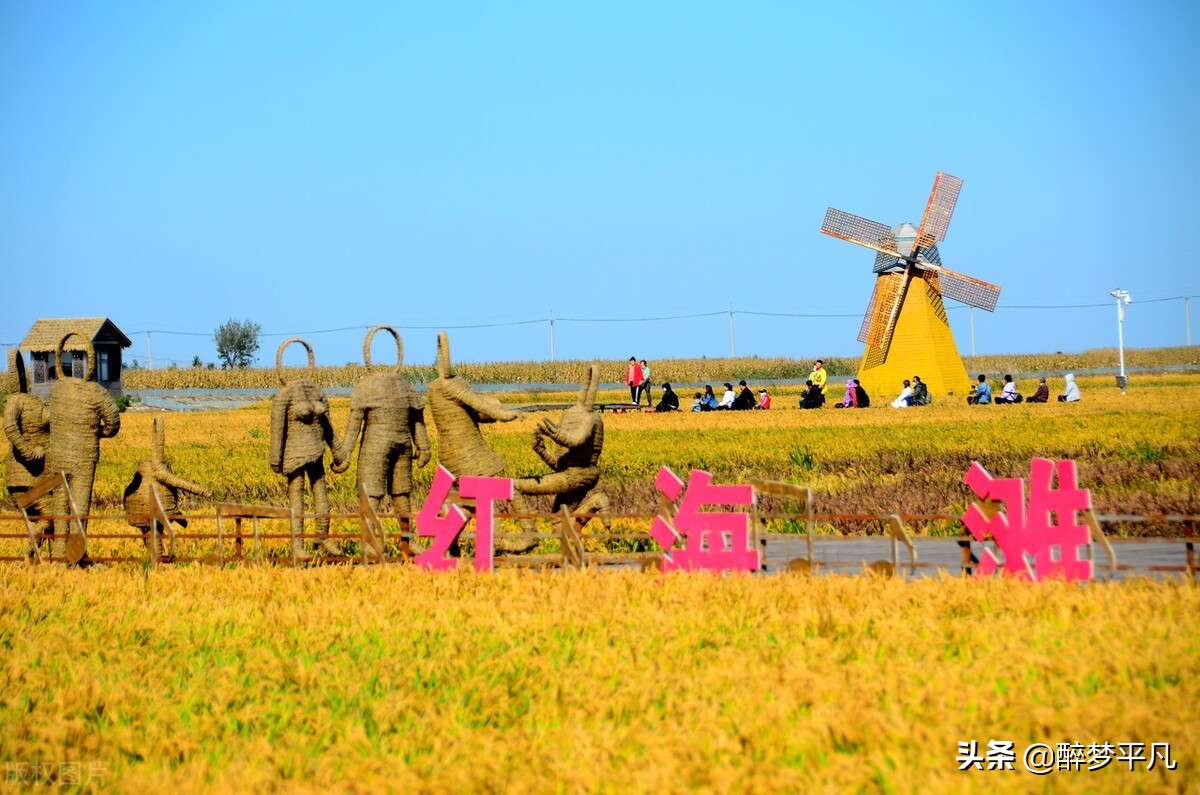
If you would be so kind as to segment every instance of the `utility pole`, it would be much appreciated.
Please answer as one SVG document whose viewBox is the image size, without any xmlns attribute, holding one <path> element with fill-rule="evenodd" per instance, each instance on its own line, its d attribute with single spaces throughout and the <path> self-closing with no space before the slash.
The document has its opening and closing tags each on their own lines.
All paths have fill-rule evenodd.
<svg viewBox="0 0 1200 795">
<path fill-rule="evenodd" d="M 729 311 L 730 335 L 730 358 L 736 358 L 735 347 L 734 311 L 731 304 Z"/>
<path fill-rule="evenodd" d="M 1190 296 L 1184 296 L 1185 312 L 1186 345 L 1190 348 L 1192 346 L 1190 328 Z"/>
<path fill-rule="evenodd" d="M 152 371 L 153 367 L 152 349 L 151 336 L 152 332 L 148 329 L 146 333 L 147 337 L 147 369 Z"/>
<path fill-rule="evenodd" d="M 555 321 L 553 315 L 549 320 L 550 346 L 550 361 L 555 362 L 555 346 L 554 329 Z"/>
<path fill-rule="evenodd" d="M 1109 294 L 1116 299 L 1118 314 L 1118 336 L 1119 364 L 1120 372 L 1117 378 L 1117 383 L 1122 391 L 1122 395 L 1126 394 L 1127 379 L 1125 368 L 1123 341 L 1123 322 L 1125 318 L 1125 308 L 1130 302 L 1130 294 L 1119 287 Z"/>
</svg>

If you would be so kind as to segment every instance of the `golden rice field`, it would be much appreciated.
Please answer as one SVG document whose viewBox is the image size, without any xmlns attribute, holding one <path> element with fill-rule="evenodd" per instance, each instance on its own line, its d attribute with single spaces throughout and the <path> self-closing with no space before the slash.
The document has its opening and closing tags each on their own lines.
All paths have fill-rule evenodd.
<svg viewBox="0 0 1200 795">
<path fill-rule="evenodd" d="M 85 570 L 5 564 L 0 586 L 0 759 L 5 765 L 4 790 L 27 791 L 35 769 L 65 791 L 395 792 L 1200 792 L 1200 593 L 1193 582 L 1166 580 L 1076 585 L 963 580 L 951 575 L 911 582 L 865 577 L 662 575 L 635 570 L 433 575 L 402 567 L 168 567 L 156 570 L 132 563 Z M 1026 475 L 1030 456 L 1073 457 L 1101 512 L 1200 512 L 1200 374 L 1139 376 L 1125 397 L 1104 377 L 1082 378 L 1083 403 L 987 407 L 941 402 L 925 409 L 801 412 L 793 388 L 773 389 L 777 408 L 767 413 L 605 414 L 604 486 L 621 512 L 651 512 L 655 505 L 651 481 L 659 466 L 708 468 L 721 483 L 763 477 L 812 485 L 820 512 L 957 514 L 968 499 L 960 477 L 976 458 L 998 476 Z M 212 487 L 215 500 L 286 505 L 281 479 L 267 468 L 268 406 L 166 415 L 168 447 L 176 473 Z M 1100 770 L 1054 771 L 1043 778 L 1024 771 L 1021 754 L 1031 743 L 1168 743 L 1176 770 L 1114 762 Z M 135 465 L 149 454 L 152 413 L 126 412 L 119 436 L 103 442 L 95 512 L 116 514 Z M 542 471 L 528 444 L 538 413 L 484 431 L 516 475 Z M 1013 741 L 1017 756 L 1014 771 L 958 770 L 959 742 Z M 331 478 L 335 507 L 352 507 L 354 468 Z M 573 392 L 503 395 L 510 404 L 567 402 Z M 135 551 L 135 542 L 95 539 L 90 552 Z M 958 533 L 953 522 L 912 523 L 918 532 Z M 1131 525 L 1108 530 L 1178 534 L 1180 527 Z M 416 501 L 423 498 L 433 472 L 418 471 Z M 343 428 L 349 407 L 334 400 L 334 426 Z M 191 499 L 184 510 L 204 515 L 212 506 Z M 116 518 L 92 527 L 121 529 Z"/>
<path fill-rule="evenodd" d="M 1030 792 L 1196 792 L 1200 786 L 1200 590 L 1178 581 L 1072 586 L 942 578 L 911 582 L 862 577 L 726 577 L 617 573 L 434 575 L 403 568 L 234 569 L 122 567 L 91 571 L 12 568 L 0 582 L 0 726 L 0 755 L 9 770 L 6 789 L 32 764 L 84 772 L 89 790 L 126 792 Z M 1043 779 L 1025 771 L 1022 752 L 1032 743 L 1131 743 L 1168 743 L 1176 770 L 1114 762 L 1100 770 L 1054 771 Z M 958 770 L 958 742 L 1013 741 L 1017 757 L 1014 771 Z"/>
</svg>

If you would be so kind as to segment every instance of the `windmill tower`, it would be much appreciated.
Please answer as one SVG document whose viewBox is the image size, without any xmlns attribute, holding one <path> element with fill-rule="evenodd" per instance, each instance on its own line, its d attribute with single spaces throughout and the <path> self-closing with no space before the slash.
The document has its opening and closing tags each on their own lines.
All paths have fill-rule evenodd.
<svg viewBox="0 0 1200 795">
<path fill-rule="evenodd" d="M 943 268 L 937 246 L 945 237 L 962 184 L 961 178 L 938 172 L 919 229 L 907 223 L 895 228 L 829 207 L 820 232 L 875 250 L 876 285 L 857 340 L 867 345 L 857 377 L 870 394 L 883 396 L 899 392 L 903 380 L 918 374 L 928 386 L 931 396 L 966 395 L 970 382 L 949 327 L 943 297 L 993 312 L 999 296 L 1000 287 Z"/>
</svg>

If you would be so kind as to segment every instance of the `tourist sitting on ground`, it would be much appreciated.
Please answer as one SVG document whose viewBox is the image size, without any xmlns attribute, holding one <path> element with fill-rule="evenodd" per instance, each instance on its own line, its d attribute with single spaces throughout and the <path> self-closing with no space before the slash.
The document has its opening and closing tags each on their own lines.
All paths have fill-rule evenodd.
<svg viewBox="0 0 1200 795">
<path fill-rule="evenodd" d="M 857 407 L 857 393 L 856 391 L 857 383 L 856 379 L 847 379 L 843 400 L 833 406 L 836 408 L 844 408 Z"/>
<path fill-rule="evenodd" d="M 740 389 L 731 406 L 731 410 L 749 410 L 754 408 L 755 404 L 755 399 L 753 394 L 747 386 L 746 381 L 742 380 L 739 384 Z"/>
<path fill-rule="evenodd" d="M 705 385 L 704 392 L 701 396 L 700 401 L 700 411 L 713 411 L 718 409 L 718 403 L 712 388 L 710 385 Z"/>
<path fill-rule="evenodd" d="M 1044 376 L 1039 379 L 1039 383 L 1034 395 L 1030 396 L 1027 401 L 1029 403 L 1047 403 L 1049 398 L 1049 391 L 1046 378 Z"/>
<path fill-rule="evenodd" d="M 931 404 L 931 397 L 928 391 L 927 385 L 921 380 L 919 376 L 914 375 L 912 382 L 912 394 L 908 399 L 908 406 L 925 406 Z"/>
<path fill-rule="evenodd" d="M 899 395 L 890 405 L 894 408 L 905 408 L 909 405 L 908 400 L 913 394 L 911 383 L 908 379 L 904 379 L 902 389 Z"/>
<path fill-rule="evenodd" d="M 679 400 L 677 395 L 672 390 L 670 383 L 662 383 L 663 394 L 662 398 L 655 408 L 655 412 L 667 412 L 679 410 Z"/>
<path fill-rule="evenodd" d="M 817 409 L 822 407 L 824 401 L 824 397 L 819 387 L 814 385 L 813 381 L 810 379 L 806 381 L 806 388 L 802 393 L 799 405 L 801 409 Z"/>
<path fill-rule="evenodd" d="M 856 381 L 855 386 L 856 408 L 866 408 L 870 406 L 870 399 L 867 392 L 860 382 Z"/>
<path fill-rule="evenodd" d="M 717 406 L 718 410 L 731 410 L 733 403 L 736 398 L 736 394 L 734 393 L 732 384 L 728 382 L 724 382 L 725 391 Z"/>
<path fill-rule="evenodd" d="M 1065 392 L 1057 398 L 1059 402 L 1077 402 L 1081 400 L 1081 396 L 1079 388 L 1075 382 L 1075 377 L 1073 373 L 1068 373 L 1064 376 L 1065 386 Z"/>
<path fill-rule="evenodd" d="M 769 410 L 771 406 L 771 398 L 766 389 L 764 388 L 759 390 L 759 395 L 758 400 L 753 409 L 760 410 Z"/>
<path fill-rule="evenodd" d="M 1023 402 L 1023 397 L 1017 390 L 1016 385 L 1011 374 L 1007 374 L 1003 377 L 1005 382 L 1000 396 L 997 401 L 997 405 L 1006 404 L 1014 404 Z"/>
<path fill-rule="evenodd" d="M 986 382 L 986 375 L 980 374 L 978 377 L 978 383 L 972 394 L 967 397 L 967 402 L 970 404 L 984 405 L 992 403 L 992 393 L 990 385 Z"/>
<path fill-rule="evenodd" d="M 702 394 L 698 392 L 694 393 L 691 410 L 694 412 L 699 412 L 703 410 L 702 405 Z"/>
</svg>

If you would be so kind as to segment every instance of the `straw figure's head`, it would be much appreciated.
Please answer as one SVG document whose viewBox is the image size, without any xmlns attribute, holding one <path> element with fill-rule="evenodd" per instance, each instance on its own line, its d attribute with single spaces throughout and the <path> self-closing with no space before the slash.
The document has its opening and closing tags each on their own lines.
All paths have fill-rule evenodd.
<svg viewBox="0 0 1200 795">
<path fill-rule="evenodd" d="M 276 362 L 278 377 L 281 385 L 286 385 L 289 381 L 286 370 L 283 364 L 283 358 L 284 350 L 290 345 L 294 343 L 298 344 L 304 347 L 307 353 L 308 371 L 310 378 L 315 372 L 315 358 L 313 350 L 310 344 L 302 338 L 294 337 L 286 340 L 281 343 L 277 350 Z"/>
<path fill-rule="evenodd" d="M 7 362 L 8 370 L 8 387 L 10 392 L 14 394 L 24 394 L 28 392 L 28 385 L 23 356 L 16 347 L 9 349 Z"/>
<path fill-rule="evenodd" d="M 438 333 L 437 350 L 437 369 L 439 377 L 445 379 L 453 378 L 456 374 L 451 361 L 449 342 L 447 333 L 443 331 Z"/>
<path fill-rule="evenodd" d="M 65 373 L 63 367 L 63 358 L 66 342 L 72 337 L 77 337 L 82 343 L 82 347 L 72 347 L 72 352 L 78 354 L 81 350 L 87 359 L 83 379 L 85 381 L 96 381 L 96 358 L 93 344 L 83 333 L 76 331 L 70 331 L 61 338 L 56 348 L 56 366 L 59 379 L 69 377 L 70 373 Z"/>
<path fill-rule="evenodd" d="M 374 367 L 371 357 L 371 348 L 375 334 L 381 330 L 389 333 L 395 341 L 397 352 L 397 361 L 395 367 L 395 372 L 400 373 L 403 367 L 404 349 L 401 337 L 396 329 L 388 325 L 379 325 L 372 327 L 367 333 L 363 345 L 363 352 L 364 362 L 368 371 L 372 371 Z"/>
<path fill-rule="evenodd" d="M 589 368 L 588 376 L 582 383 L 578 398 L 577 405 L 589 411 L 594 409 L 598 390 L 599 376 L 599 366 L 593 363 Z"/>
</svg>

